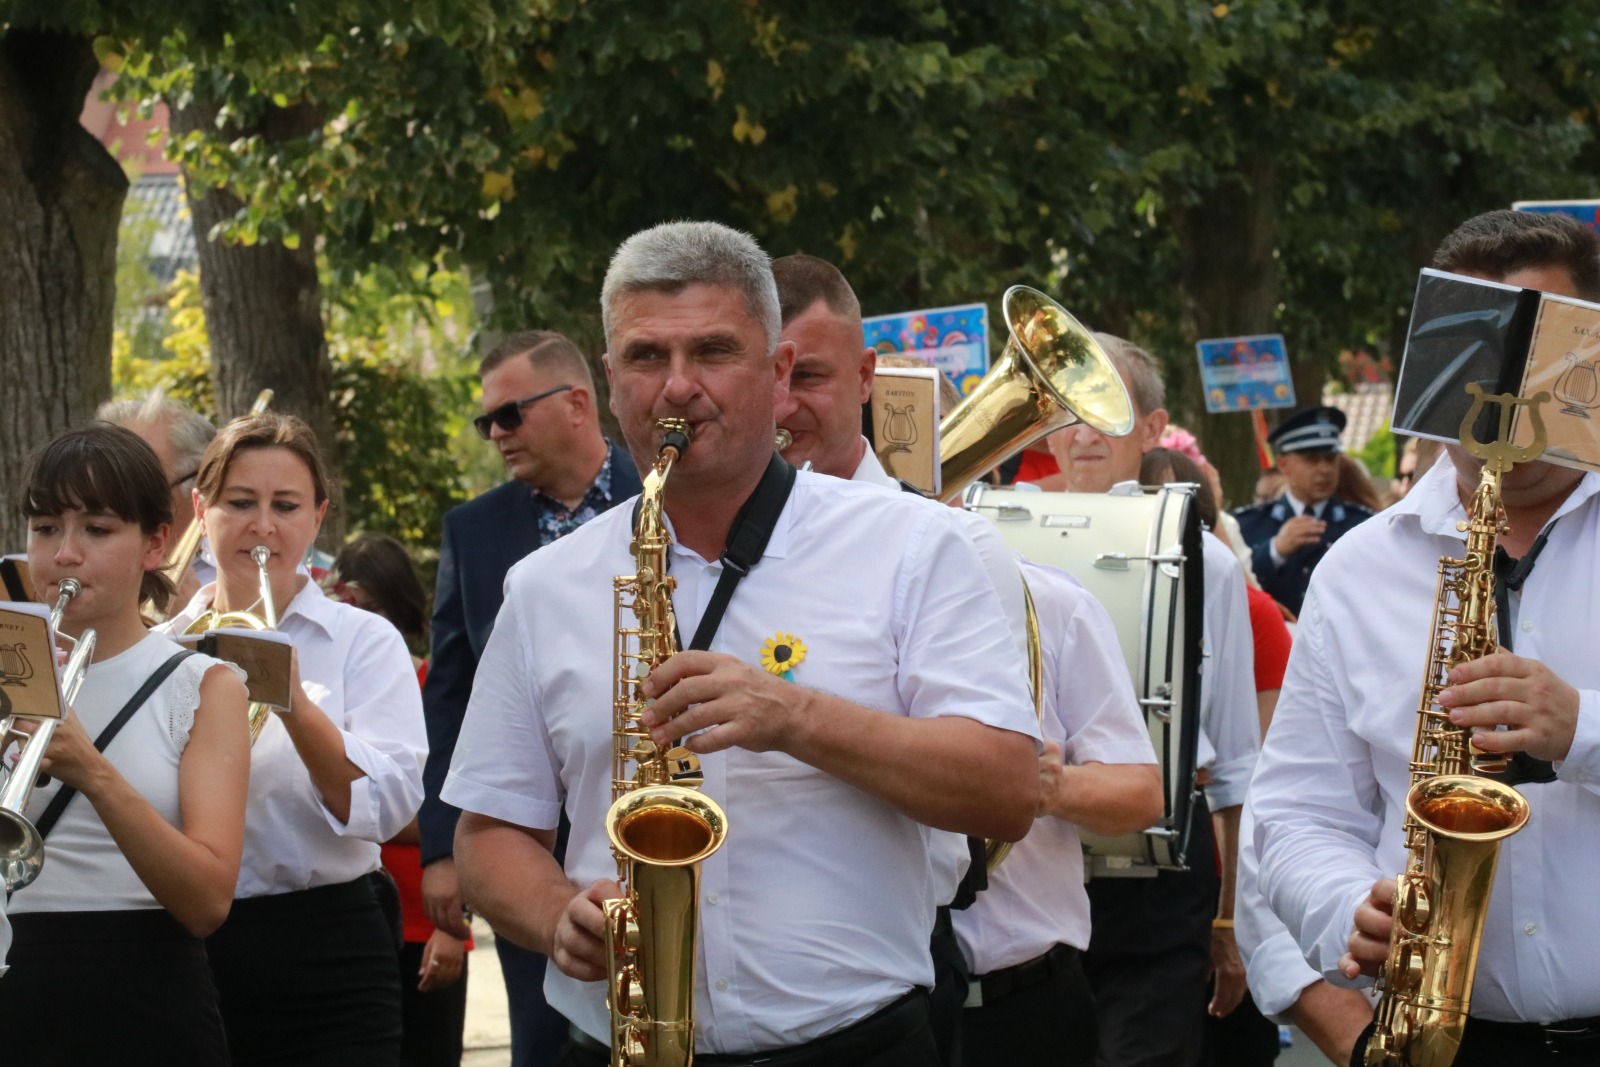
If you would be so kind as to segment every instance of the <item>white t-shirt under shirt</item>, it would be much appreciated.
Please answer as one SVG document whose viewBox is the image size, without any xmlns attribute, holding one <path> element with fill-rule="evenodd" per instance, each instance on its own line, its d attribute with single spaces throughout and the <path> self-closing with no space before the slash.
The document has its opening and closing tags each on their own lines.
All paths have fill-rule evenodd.
<svg viewBox="0 0 1600 1067">
<path fill-rule="evenodd" d="M 307 580 L 294 598 L 280 609 L 279 628 L 296 646 L 303 689 L 341 732 L 345 754 L 365 775 L 351 784 L 350 820 L 341 824 L 325 806 L 280 717 L 271 715 L 252 749 L 243 858 L 236 898 L 243 899 L 347 882 L 379 868 L 381 844 L 403 829 L 420 808 L 427 742 L 415 669 L 399 632 L 381 616 L 328 598 L 314 582 Z M 180 633 L 213 599 L 215 586 L 207 586 L 162 629 Z"/>
<path fill-rule="evenodd" d="M 930 830 L 877 799 L 784 753 L 731 750 L 704 756 L 705 793 L 723 807 L 730 823 L 726 844 L 702 864 L 699 958 L 695 971 L 696 1045 L 701 1052 L 741 1053 L 802 1043 L 851 1024 L 933 977 L 928 947 L 938 888 L 929 860 Z M 951 512 L 878 488 L 801 471 L 763 557 L 739 586 L 710 648 L 756 666 L 768 639 L 789 634 L 807 647 L 792 680 L 892 714 L 922 718 L 954 714 L 1037 738 L 1023 661 L 975 551 Z M 507 577 L 507 595 L 478 671 L 443 799 L 459 807 L 527 827 L 554 829 L 564 804 L 572 825 L 565 871 L 578 886 L 617 875 L 602 823 L 612 800 L 613 577 L 636 569 L 628 548 L 632 509 L 625 503 L 520 562 Z M 669 555 L 680 632 L 693 634 L 720 575 L 721 566 L 675 543 Z M 550 966 L 545 979 L 548 1001 L 593 1038 L 610 1033 L 604 982 L 579 983 Z"/>
<path fill-rule="evenodd" d="M 69 803 L 45 842 L 45 861 L 37 880 L 11 897 L 10 913 L 156 909 L 160 907 L 112 838 L 89 799 L 79 794 Z M 182 827 L 178 769 L 199 704 L 201 681 L 208 670 L 224 663 L 197 654 L 183 661 L 121 729 L 105 752 L 120 774 L 171 825 Z M 96 738 L 156 669 L 181 648 L 163 635 L 150 634 L 123 652 L 90 665 L 73 708 L 91 739 Z M 25 814 L 35 824 L 63 785 L 53 778 L 47 785 L 33 789 Z"/>
</svg>

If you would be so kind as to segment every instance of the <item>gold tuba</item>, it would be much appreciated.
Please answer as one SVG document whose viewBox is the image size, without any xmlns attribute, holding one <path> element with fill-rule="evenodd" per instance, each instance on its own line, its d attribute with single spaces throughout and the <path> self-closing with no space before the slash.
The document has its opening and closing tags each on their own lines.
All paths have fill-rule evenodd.
<svg viewBox="0 0 1600 1067">
<path fill-rule="evenodd" d="M 667 419 L 657 422 L 663 436 L 654 468 L 645 476 L 631 549 L 636 574 L 615 577 L 615 634 L 613 803 L 604 821 L 616 858 L 623 897 L 604 902 L 613 1067 L 689 1067 L 694 1047 L 693 1001 L 700 862 L 720 848 L 726 836 L 726 819 L 720 807 L 697 791 L 702 779 L 697 758 L 682 747 L 660 753 L 639 721 L 647 703 L 639 688 L 649 673 L 676 652 L 676 629 L 671 595 L 675 582 L 667 573 L 669 537 L 663 517 L 664 489 L 674 461 L 689 447 L 689 427 L 684 420 Z"/>
<path fill-rule="evenodd" d="M 1001 305 L 1010 336 L 1001 357 L 969 396 L 941 421 L 939 452 L 944 501 L 953 500 L 971 482 L 1019 450 L 1055 430 L 1081 421 L 1110 436 L 1121 437 L 1132 431 L 1134 411 L 1118 370 L 1088 330 L 1058 303 L 1037 290 L 1021 285 L 1006 290 Z"/>
<path fill-rule="evenodd" d="M 1059 304 L 1038 290 L 1018 285 L 1008 289 L 1001 300 L 1009 337 L 1001 357 L 968 397 L 940 422 L 939 457 L 944 501 L 959 497 L 971 482 L 1024 447 L 1055 430 L 1081 421 L 1110 436 L 1126 436 L 1134 424 L 1133 408 L 1117 368 L 1086 328 Z M 1029 677 L 1036 715 L 1043 717 L 1041 638 L 1033 602 L 1024 580 Z M 988 839 L 985 846 L 987 868 L 994 870 L 1010 851 L 1012 843 Z"/>
<path fill-rule="evenodd" d="M 23 814 L 40 775 L 39 769 L 56 727 L 57 719 L 42 719 L 30 737 L 14 730 L 14 722 L 8 718 L 0 732 L 0 751 L 15 737 L 23 747 L 0 795 L 0 878 L 6 892 L 13 892 L 30 884 L 38 877 L 44 862 L 43 841 L 33 823 Z M 70 707 L 83 683 L 96 643 L 96 632 L 91 629 L 81 633 L 62 672 L 61 685 L 64 700 Z M 62 578 L 58 585 L 58 599 L 51 612 L 50 624 L 52 635 L 56 632 L 68 602 L 80 593 L 81 585 L 75 578 Z"/>
<path fill-rule="evenodd" d="M 1544 450 L 1545 436 L 1538 409 L 1548 392 L 1526 401 L 1509 394 L 1486 397 L 1475 382 L 1466 386 L 1474 401 L 1460 429 L 1462 446 L 1486 460 L 1465 521 L 1457 527 L 1468 535 L 1463 559 L 1440 558 L 1432 640 L 1416 722 L 1404 827 L 1409 866 L 1398 880 L 1389 953 L 1379 978 L 1380 998 L 1365 1055 L 1366 1067 L 1448 1067 L 1456 1057 L 1468 1013 L 1480 941 L 1494 877 L 1500 841 L 1523 828 L 1529 816 L 1529 804 L 1513 787 L 1471 774 L 1473 770 L 1499 770 L 1504 758 L 1474 752 L 1468 729 L 1454 725 L 1437 698 L 1454 666 L 1494 652 L 1498 646 L 1492 563 L 1498 538 L 1506 529 L 1500 489 L 1501 477 L 1514 463 L 1534 459 Z M 1471 429 L 1486 401 L 1501 405 L 1499 437 L 1487 445 L 1477 442 Z M 1536 440 L 1525 449 L 1512 446 L 1509 435 L 1510 415 L 1515 405 L 1528 405 Z"/>
<path fill-rule="evenodd" d="M 278 617 L 267 567 L 270 551 L 264 546 L 257 545 L 251 553 L 259 572 L 259 599 L 250 609 L 222 612 L 212 608 L 200 613 L 183 632 L 187 635 L 203 634 L 210 630 L 226 628 L 240 628 L 261 631 L 272 631 L 278 629 Z M 271 710 L 266 703 L 251 701 L 248 706 L 250 740 L 253 745 L 268 720 Z M 262 614 L 258 615 L 251 610 L 260 606 Z"/>
</svg>

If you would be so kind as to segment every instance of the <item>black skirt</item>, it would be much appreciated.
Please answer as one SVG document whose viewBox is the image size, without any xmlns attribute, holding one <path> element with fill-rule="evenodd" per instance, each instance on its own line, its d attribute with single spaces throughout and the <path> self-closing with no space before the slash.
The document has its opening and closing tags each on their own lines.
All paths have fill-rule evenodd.
<svg viewBox="0 0 1600 1067">
<path fill-rule="evenodd" d="M 187 1064 L 223 1067 L 230 1063 L 216 993 L 202 941 L 186 931 L 166 910 L 30 913 L 12 915 L 13 941 L 7 960 L 10 970 L 0 981 L 0 1020 L 4 1020 L 0 1049 L 5 1062 L 35 1067 L 96 1065 Z"/>
<path fill-rule="evenodd" d="M 234 1067 L 276 1064 L 310 1067 L 385 1066 L 399 1063 L 402 1027 L 395 942 L 370 882 L 364 877 L 348 883 L 235 901 L 228 921 L 206 941 Z"/>
</svg>

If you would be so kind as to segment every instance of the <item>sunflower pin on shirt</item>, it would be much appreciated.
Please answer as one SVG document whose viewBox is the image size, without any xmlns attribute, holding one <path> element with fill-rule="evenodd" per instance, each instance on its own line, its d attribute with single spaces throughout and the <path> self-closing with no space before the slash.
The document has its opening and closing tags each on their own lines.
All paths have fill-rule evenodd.
<svg viewBox="0 0 1600 1067">
<path fill-rule="evenodd" d="M 766 671 L 793 683 L 793 669 L 803 662 L 807 650 L 805 644 L 793 634 L 780 631 L 766 640 L 761 653 L 761 665 Z"/>
</svg>

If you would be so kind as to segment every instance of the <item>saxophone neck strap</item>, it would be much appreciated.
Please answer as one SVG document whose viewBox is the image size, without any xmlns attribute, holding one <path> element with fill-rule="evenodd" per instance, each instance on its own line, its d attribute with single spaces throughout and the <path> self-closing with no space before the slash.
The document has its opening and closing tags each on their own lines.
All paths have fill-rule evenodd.
<svg viewBox="0 0 1600 1067">
<path fill-rule="evenodd" d="M 1511 594 L 1521 590 L 1545 546 L 1556 522 L 1550 522 L 1542 531 L 1521 559 L 1512 559 L 1502 546 L 1496 545 L 1493 567 L 1495 578 L 1494 589 L 1498 643 L 1507 650 L 1513 650 L 1513 624 L 1510 600 Z M 1505 772 L 1483 775 L 1509 785 L 1555 781 L 1557 776 L 1551 763 L 1531 756 L 1523 751 L 1512 754 Z"/>
<path fill-rule="evenodd" d="M 184 649 L 175 653 L 158 667 L 105 727 L 93 743 L 98 752 L 104 753 L 114 738 L 161 684 L 171 675 L 184 660 L 196 654 L 194 650 Z M 41 839 L 45 839 L 77 792 L 73 786 L 64 785 L 53 798 L 36 824 L 36 829 Z"/>
<path fill-rule="evenodd" d="M 770 539 L 796 480 L 796 470 L 774 451 L 768 465 L 755 489 L 736 515 L 730 527 L 724 551 L 719 559 L 723 570 L 689 648 L 696 650 L 708 650 L 738 584 L 759 561 Z M 632 527 L 637 528 L 640 504 L 635 503 Z M 679 648 L 684 647 L 680 635 L 675 635 Z"/>
</svg>

